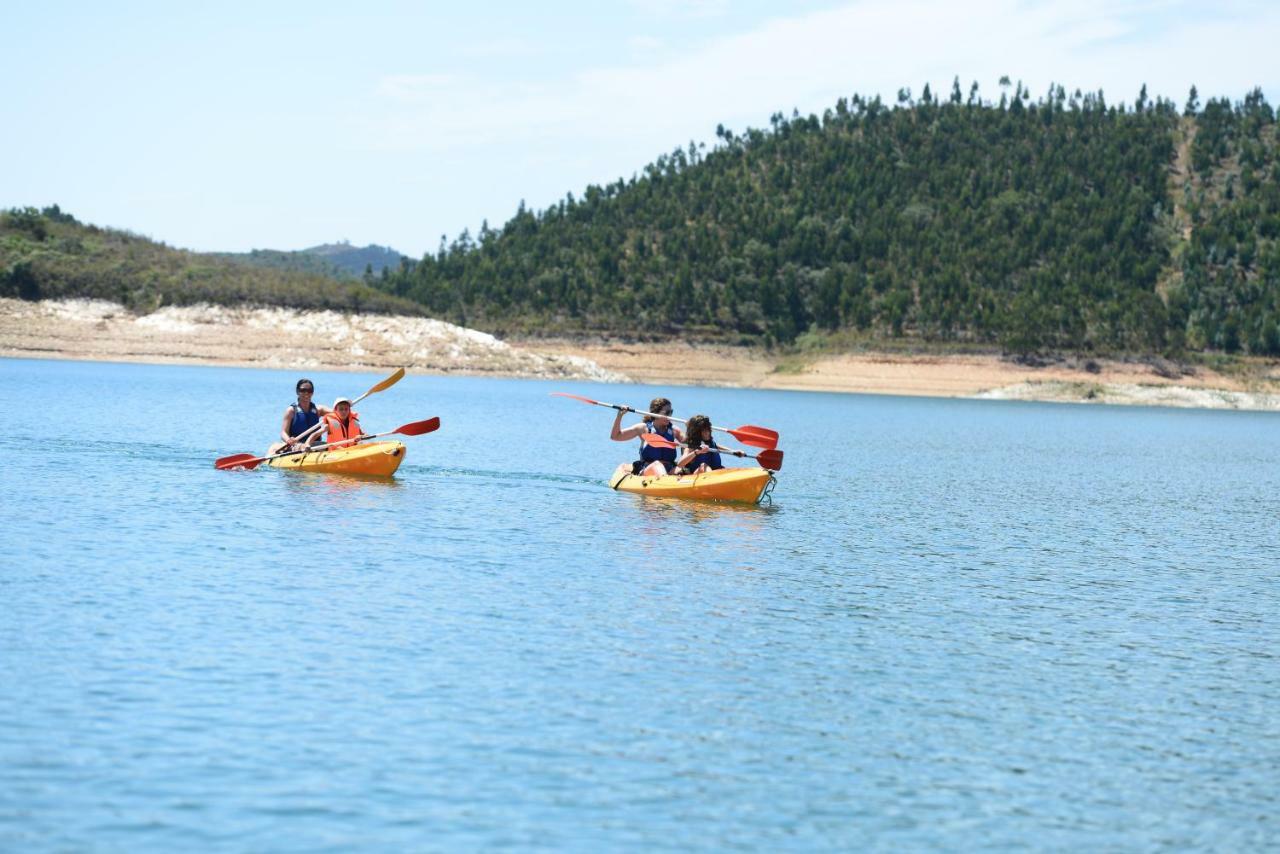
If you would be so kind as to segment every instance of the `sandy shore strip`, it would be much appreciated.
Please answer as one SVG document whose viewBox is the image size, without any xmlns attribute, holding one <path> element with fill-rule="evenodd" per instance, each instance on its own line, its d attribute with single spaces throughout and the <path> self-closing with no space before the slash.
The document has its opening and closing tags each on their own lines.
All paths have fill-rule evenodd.
<svg viewBox="0 0 1280 854">
<path fill-rule="evenodd" d="M 559 340 L 503 341 L 485 333 L 432 319 L 299 311 L 275 308 L 169 307 L 140 317 L 111 302 L 77 300 L 29 302 L 0 298 L 0 356 L 358 371 L 400 367 L 424 373 L 553 378 L 607 382 L 745 387 L 794 390 L 1280 411 L 1280 361 L 1253 360 L 1248 371 L 1231 375 L 1154 360 L 1150 363 L 1097 360 L 1056 362 L 1037 367 L 990 355 L 924 355 L 865 353 L 778 358 L 762 350 L 672 342 L 653 344 Z"/>
<path fill-rule="evenodd" d="M 135 316 L 119 305 L 104 301 L 66 300 L 33 303 L 0 298 L 0 356 L 355 371 L 402 367 L 422 373 L 577 379 L 603 382 L 628 382 L 628 378 L 573 354 L 544 353 L 511 345 L 485 333 L 432 319 L 379 315 L 352 315 L 329 311 L 306 312 L 277 308 L 229 308 L 205 305 L 163 308 L 145 316 Z"/>
<path fill-rule="evenodd" d="M 799 364 L 793 356 L 781 362 L 760 351 L 721 347 L 669 344 L 577 343 L 569 341 L 538 341 L 542 352 L 578 355 L 642 383 L 750 387 L 771 389 L 974 398 L 1280 411 L 1280 361 L 1254 363 L 1247 380 L 1202 368 L 1180 368 L 1162 360 L 1145 363 L 1089 359 L 1078 365 L 1059 363 L 1035 367 L 993 355 L 911 355 L 868 353 L 817 356 Z"/>
</svg>

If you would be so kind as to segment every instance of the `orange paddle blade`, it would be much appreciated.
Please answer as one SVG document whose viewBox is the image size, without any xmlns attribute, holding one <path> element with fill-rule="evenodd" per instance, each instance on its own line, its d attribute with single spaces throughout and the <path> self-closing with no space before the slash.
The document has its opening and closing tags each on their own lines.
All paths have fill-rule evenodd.
<svg viewBox="0 0 1280 854">
<path fill-rule="evenodd" d="M 220 458 L 215 461 L 215 468 L 220 469 L 231 469 L 238 468 L 253 469 L 264 459 L 249 453 L 241 453 Z"/>
<path fill-rule="evenodd" d="M 567 393 L 553 392 L 550 396 L 558 396 L 580 401 L 589 404 L 605 406 L 609 406 L 609 404 L 605 404 L 595 400 L 582 396 Z"/>
<path fill-rule="evenodd" d="M 760 465 L 764 468 L 773 471 L 779 471 L 782 466 L 784 451 L 771 449 L 761 452 L 756 458 Z"/>
<path fill-rule="evenodd" d="M 404 425 L 391 432 L 409 436 L 415 436 L 435 431 L 440 427 L 440 417 L 434 417 L 429 419 Z"/>
<path fill-rule="evenodd" d="M 669 448 L 675 448 L 679 446 L 677 442 L 665 438 L 659 435 L 652 433 L 643 433 L 640 437 L 645 444 L 656 447 Z"/>
<path fill-rule="evenodd" d="M 772 450 L 776 448 L 780 435 L 775 431 L 768 428 L 751 425 L 744 425 L 726 431 L 745 444 Z"/>
</svg>

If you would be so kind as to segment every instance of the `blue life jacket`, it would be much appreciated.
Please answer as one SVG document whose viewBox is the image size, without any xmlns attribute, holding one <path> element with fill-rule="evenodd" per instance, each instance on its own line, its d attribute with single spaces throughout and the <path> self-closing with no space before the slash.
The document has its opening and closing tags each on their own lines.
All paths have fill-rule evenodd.
<svg viewBox="0 0 1280 854">
<path fill-rule="evenodd" d="M 640 459 L 646 463 L 657 461 L 662 461 L 674 464 L 677 458 L 677 448 L 663 448 L 647 445 L 642 440 L 640 455 Z M 654 433 L 672 441 L 676 441 L 673 426 L 669 423 L 665 432 L 658 432 L 651 421 L 646 426 L 646 432 Z"/>
<path fill-rule="evenodd" d="M 720 454 L 714 450 L 699 454 L 686 464 L 685 468 L 691 472 L 695 471 L 701 465 L 705 463 L 710 469 L 715 470 L 724 468 Z M 714 449 L 719 447 L 712 438 L 705 443 L 708 447 Z"/>
<path fill-rule="evenodd" d="M 290 435 L 295 437 L 299 435 L 303 432 L 319 423 L 319 413 L 313 402 L 310 412 L 305 412 L 300 409 L 299 404 L 295 402 L 290 405 L 294 411 L 290 427 Z"/>
</svg>

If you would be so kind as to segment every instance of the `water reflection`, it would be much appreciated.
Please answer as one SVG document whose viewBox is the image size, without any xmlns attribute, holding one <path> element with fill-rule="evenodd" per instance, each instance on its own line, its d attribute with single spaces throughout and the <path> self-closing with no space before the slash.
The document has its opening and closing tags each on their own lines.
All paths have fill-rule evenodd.
<svg viewBox="0 0 1280 854">
<path fill-rule="evenodd" d="M 293 497 L 313 502 L 320 501 L 322 506 L 328 504 L 340 509 L 349 504 L 352 498 L 370 496 L 400 489 L 403 484 L 394 477 L 369 475 L 293 472 L 284 473 L 285 490 Z"/>
</svg>

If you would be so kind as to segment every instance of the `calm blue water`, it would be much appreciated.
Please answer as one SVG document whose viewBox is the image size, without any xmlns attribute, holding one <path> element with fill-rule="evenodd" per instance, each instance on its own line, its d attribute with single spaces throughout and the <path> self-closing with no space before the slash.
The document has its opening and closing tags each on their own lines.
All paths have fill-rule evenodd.
<svg viewBox="0 0 1280 854">
<path fill-rule="evenodd" d="M 780 429 L 787 456 L 771 509 L 668 502 L 610 492 L 602 481 L 631 450 L 607 440 L 611 412 L 547 396 L 556 389 L 641 406 L 658 390 L 644 387 L 413 376 L 358 406 L 370 431 L 439 414 L 442 430 L 408 441 L 408 458 L 394 482 L 213 469 L 214 457 L 268 445 L 297 375 L 272 371 L 0 360 L 9 427 L 0 432 L 5 559 L 0 570 L 0 849 L 28 851 L 614 849 L 1257 849 L 1280 844 L 1280 415 L 669 388 L 679 416 L 706 411 L 722 424 L 756 423 Z M 318 374 L 318 400 L 361 393 L 385 374 Z"/>
</svg>

